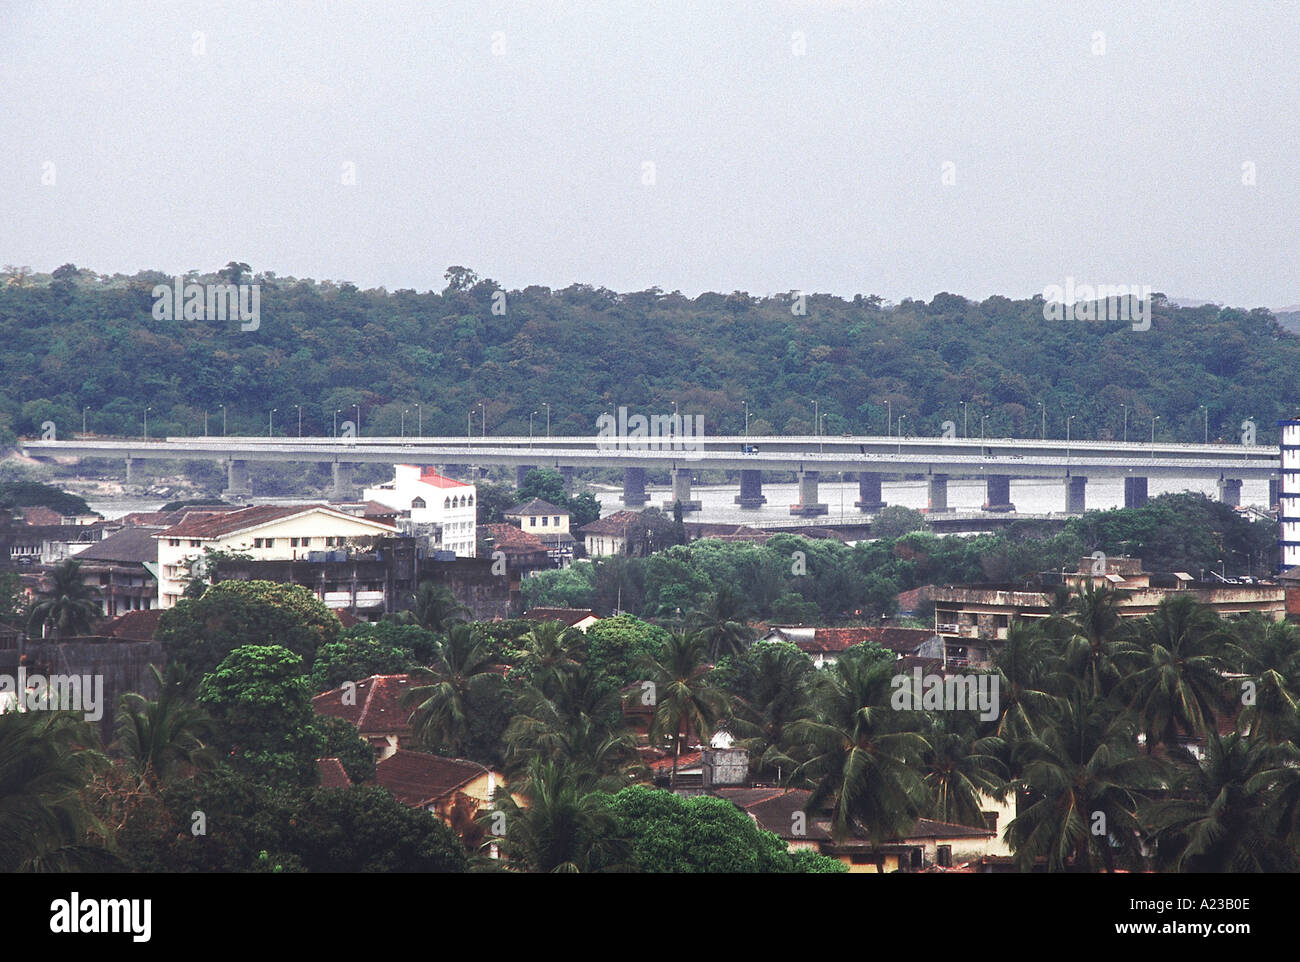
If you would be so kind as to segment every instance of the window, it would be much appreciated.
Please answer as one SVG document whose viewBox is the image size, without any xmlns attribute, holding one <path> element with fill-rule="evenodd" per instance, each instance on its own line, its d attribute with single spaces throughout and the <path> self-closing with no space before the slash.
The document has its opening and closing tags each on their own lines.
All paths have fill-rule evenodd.
<svg viewBox="0 0 1300 962">
<path fill-rule="evenodd" d="M 410 504 L 411 509 L 423 509 L 427 507 L 427 504 L 424 499 L 420 497 L 415 497 Z"/>
<path fill-rule="evenodd" d="M 542 518 L 542 526 L 544 527 L 548 526 L 548 519 L 545 515 Z"/>
<path fill-rule="evenodd" d="M 942 867 L 952 867 L 952 845 L 938 845 L 936 859 L 938 865 Z"/>
<path fill-rule="evenodd" d="M 444 499 L 444 509 L 449 509 L 451 506 L 451 501 L 449 497 Z"/>
<path fill-rule="evenodd" d="M 171 538 L 173 539 L 169 539 L 169 547 L 176 547 L 180 546 L 180 539 L 176 538 Z"/>
<path fill-rule="evenodd" d="M 556 515 L 553 519 L 553 525 L 558 527 L 560 524 L 560 517 Z"/>
<path fill-rule="evenodd" d="M 200 547 L 201 541 L 196 539 L 192 539 L 188 544 L 192 547 Z"/>
<path fill-rule="evenodd" d="M 274 538 L 267 538 L 265 542 L 265 547 L 270 548 L 274 546 Z"/>
<path fill-rule="evenodd" d="M 474 502 L 473 496 L 472 495 L 468 497 L 468 506 L 473 506 Z"/>
<path fill-rule="evenodd" d="M 254 548 L 263 548 L 263 538 L 254 538 Z"/>
<path fill-rule="evenodd" d="M 537 524 L 537 518 L 534 516 L 529 516 L 529 526 L 534 528 Z"/>
<path fill-rule="evenodd" d="M 983 811 L 982 814 L 986 830 L 997 832 L 999 813 L 994 811 Z"/>
</svg>

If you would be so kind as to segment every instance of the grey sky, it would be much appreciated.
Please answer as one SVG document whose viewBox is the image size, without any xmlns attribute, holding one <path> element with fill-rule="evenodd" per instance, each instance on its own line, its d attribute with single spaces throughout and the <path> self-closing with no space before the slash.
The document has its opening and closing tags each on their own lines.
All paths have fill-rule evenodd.
<svg viewBox="0 0 1300 962">
<path fill-rule="evenodd" d="M 0 6 L 0 81 L 7 115 L 0 127 L 0 261 L 47 271 L 67 261 L 102 271 L 213 269 L 236 257 L 259 270 L 375 286 L 441 289 L 446 266 L 461 263 L 510 287 L 587 283 L 623 290 L 813 291 L 927 298 L 939 291 L 1028 296 L 1063 282 L 1148 284 L 1171 295 L 1274 308 L 1300 303 L 1300 2 L 1115 2 L 1022 3 L 742 2 L 632 3 L 5 3 Z M 1244 163 L 1255 164 L 1255 185 L 1242 184 Z M 345 163 L 355 164 L 355 185 L 344 185 Z"/>
</svg>

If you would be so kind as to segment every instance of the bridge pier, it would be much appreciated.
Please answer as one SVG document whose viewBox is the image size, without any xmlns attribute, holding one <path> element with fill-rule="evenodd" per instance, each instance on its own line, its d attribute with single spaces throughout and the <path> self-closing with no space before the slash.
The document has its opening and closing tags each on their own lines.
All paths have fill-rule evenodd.
<svg viewBox="0 0 1300 962">
<path fill-rule="evenodd" d="M 645 469 L 640 467 L 630 467 L 625 469 L 622 501 L 626 507 L 642 507 L 649 501 L 645 491 Z"/>
<path fill-rule="evenodd" d="M 332 462 L 332 497 L 338 500 L 351 500 L 357 497 L 356 489 L 353 483 L 353 464 L 345 462 Z"/>
<path fill-rule="evenodd" d="M 516 488 L 522 487 L 526 479 L 528 472 L 535 469 L 536 465 L 518 465 L 516 468 Z"/>
<path fill-rule="evenodd" d="M 672 496 L 664 502 L 664 509 L 672 510 L 679 503 L 684 513 L 702 510 L 702 503 L 698 500 L 691 500 L 691 489 L 692 473 L 690 469 L 682 468 L 675 468 L 671 470 L 672 486 Z"/>
<path fill-rule="evenodd" d="M 1010 500 L 1010 476 L 996 475 L 989 475 L 986 480 L 986 500 L 982 510 L 994 512 L 1015 512 L 1015 506 Z"/>
<path fill-rule="evenodd" d="M 1071 514 L 1083 514 L 1085 510 L 1087 477 L 1081 476 L 1071 476 L 1066 479 L 1066 503 L 1065 512 Z"/>
<path fill-rule="evenodd" d="M 1232 507 L 1239 507 L 1241 502 L 1241 493 L 1242 481 L 1237 479 L 1225 479 L 1218 480 L 1218 496 L 1220 501 Z"/>
<path fill-rule="evenodd" d="M 565 495 L 571 497 L 573 494 L 573 482 L 574 468 L 570 466 L 564 466 L 559 468 L 563 483 L 563 488 Z"/>
<path fill-rule="evenodd" d="M 133 482 L 133 474 L 132 470 L 133 464 L 133 459 L 128 456 L 125 462 L 125 482 L 129 484 Z"/>
<path fill-rule="evenodd" d="M 228 476 L 227 489 L 221 493 L 223 497 L 238 498 L 251 496 L 252 492 L 248 471 L 248 462 L 244 460 L 231 459 L 227 462 Z"/>
<path fill-rule="evenodd" d="M 947 488 L 948 474 L 930 474 L 928 481 L 928 513 L 934 514 L 939 513 L 946 513 L 950 511 L 947 501 Z"/>
<path fill-rule="evenodd" d="M 859 489 L 859 496 L 854 505 L 862 512 L 875 513 L 886 506 L 882 494 L 882 474 L 874 472 L 857 472 L 857 478 Z"/>
<path fill-rule="evenodd" d="M 797 516 L 815 516 L 827 514 L 829 510 L 828 504 L 818 502 L 819 471 L 799 471 L 798 476 L 800 502 L 790 507 L 790 514 Z"/>
<path fill-rule="evenodd" d="M 756 509 L 761 507 L 767 500 L 762 491 L 761 470 L 740 470 L 740 492 L 733 501 L 743 509 Z"/>
<path fill-rule="evenodd" d="M 1131 476 L 1125 478 L 1124 493 L 1124 504 L 1126 508 L 1133 508 L 1140 507 L 1146 504 L 1148 500 L 1148 479 L 1144 477 L 1137 477 Z"/>
</svg>

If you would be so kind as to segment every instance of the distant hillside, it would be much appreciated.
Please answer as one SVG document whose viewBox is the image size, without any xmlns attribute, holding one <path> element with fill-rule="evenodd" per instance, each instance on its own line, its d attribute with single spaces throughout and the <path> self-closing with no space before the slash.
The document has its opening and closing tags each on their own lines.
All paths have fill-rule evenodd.
<svg viewBox="0 0 1300 962">
<path fill-rule="evenodd" d="M 260 283 L 260 325 L 242 333 L 238 321 L 154 320 L 152 287 L 172 281 L 156 271 L 104 279 L 70 267 L 0 289 L 0 440 L 39 435 L 48 420 L 62 437 L 81 429 L 83 407 L 92 432 L 141 435 L 146 404 L 151 436 L 201 434 L 206 409 L 211 433 L 220 433 L 223 403 L 230 433 L 266 434 L 271 408 L 275 433 L 297 433 L 300 404 L 304 433 L 328 434 L 361 406 L 361 432 L 395 434 L 416 432 L 460 435 L 472 410 L 474 433 L 481 432 L 484 401 L 489 434 L 513 434 L 544 433 L 548 407 L 553 433 L 591 434 L 600 413 L 626 406 L 633 412 L 703 414 L 708 433 L 741 432 L 748 401 L 751 433 L 812 432 L 815 401 L 828 433 L 885 431 L 887 416 L 911 434 L 940 435 L 947 420 L 961 433 L 965 400 L 969 434 L 994 436 L 1039 434 L 1041 401 L 1046 407 L 1048 435 L 1062 436 L 1068 415 L 1073 438 L 1119 437 L 1127 404 L 1130 438 L 1148 438 L 1153 414 L 1161 437 L 1200 440 L 1207 406 L 1210 437 L 1237 442 L 1242 420 L 1254 416 L 1261 443 L 1275 438 L 1274 420 L 1300 408 L 1300 339 L 1286 332 L 1268 311 L 1172 306 L 1157 296 L 1151 330 L 1134 331 L 1129 321 L 1045 321 L 1041 299 L 1013 301 L 996 295 L 978 304 L 947 293 L 882 309 L 880 298 L 788 295 L 624 293 L 582 285 L 507 291 L 463 268 L 453 268 L 443 292 L 360 290 L 349 284 L 233 274 L 230 279 Z"/>
</svg>

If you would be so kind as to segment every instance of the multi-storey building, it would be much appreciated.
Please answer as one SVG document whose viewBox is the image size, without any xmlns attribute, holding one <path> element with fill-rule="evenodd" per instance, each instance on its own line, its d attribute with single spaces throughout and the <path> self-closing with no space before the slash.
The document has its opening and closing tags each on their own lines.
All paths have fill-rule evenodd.
<svg viewBox="0 0 1300 962">
<path fill-rule="evenodd" d="M 453 552 L 459 557 L 476 557 L 477 490 L 475 485 L 444 477 L 433 468 L 408 465 L 395 465 L 394 481 L 364 489 L 363 498 L 396 509 L 398 527 L 404 533 L 427 537 L 440 549 Z"/>
</svg>

